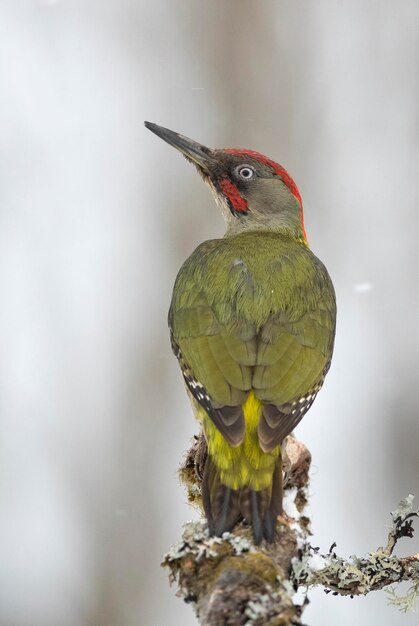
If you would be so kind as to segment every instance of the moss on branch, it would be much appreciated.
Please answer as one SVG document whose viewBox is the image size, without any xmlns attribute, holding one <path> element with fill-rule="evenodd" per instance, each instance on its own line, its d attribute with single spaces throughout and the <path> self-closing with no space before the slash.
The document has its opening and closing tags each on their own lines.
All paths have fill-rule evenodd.
<svg viewBox="0 0 419 626">
<path fill-rule="evenodd" d="M 309 520 L 302 514 L 307 500 L 305 489 L 307 485 L 310 462 L 310 454 L 305 446 L 290 436 L 285 447 L 284 461 L 286 498 L 297 518 L 279 518 L 277 530 L 279 538 L 275 545 L 254 546 L 251 530 L 244 522 L 240 524 L 230 533 L 224 533 L 223 538 L 209 537 L 205 521 L 191 522 L 185 525 L 182 540 L 165 555 L 163 565 L 169 567 L 171 580 L 177 582 L 180 595 L 188 602 L 193 603 L 202 626 L 263 626 L 288 626 L 300 624 L 302 608 L 293 602 L 294 590 L 290 581 L 292 576 L 292 560 L 299 557 L 309 532 Z M 181 480 L 186 485 L 189 501 L 194 505 L 201 507 L 200 482 L 206 451 L 204 439 L 200 436 L 196 438 L 180 471 Z"/>
<path fill-rule="evenodd" d="M 254 545 L 250 528 L 243 521 L 231 533 L 224 533 L 223 537 L 209 537 L 205 520 L 185 524 L 182 540 L 165 555 L 163 565 L 169 568 L 171 581 L 178 584 L 178 595 L 194 606 L 201 626 L 297 626 L 302 624 L 302 614 L 307 601 L 300 605 L 295 602 L 295 591 L 299 588 L 307 589 L 314 586 L 322 586 L 328 594 L 357 596 L 407 580 L 413 582 L 406 596 L 398 596 L 392 587 L 388 593 L 389 601 L 402 610 L 414 609 L 419 593 L 419 554 L 401 558 L 392 555 L 399 538 L 413 536 L 413 519 L 419 516 L 419 511 L 413 511 L 413 496 L 408 496 L 392 514 L 393 522 L 386 545 L 361 558 L 353 557 L 346 559 L 338 556 L 332 547 L 328 554 L 322 555 L 309 544 L 310 520 L 304 515 L 311 457 L 307 447 L 290 435 L 286 440 L 284 455 L 285 515 L 278 519 L 278 540 L 273 544 Z M 187 489 L 189 502 L 202 509 L 200 486 L 206 455 L 205 438 L 197 436 L 180 470 L 180 476 Z"/>
</svg>

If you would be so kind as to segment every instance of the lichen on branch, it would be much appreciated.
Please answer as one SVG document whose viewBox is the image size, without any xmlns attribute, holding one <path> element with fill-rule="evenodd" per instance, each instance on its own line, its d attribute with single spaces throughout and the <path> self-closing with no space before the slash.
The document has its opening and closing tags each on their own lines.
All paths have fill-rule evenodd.
<svg viewBox="0 0 419 626">
<path fill-rule="evenodd" d="M 309 533 L 309 521 L 303 513 L 307 498 L 306 489 L 310 464 L 310 454 L 305 446 L 292 437 L 288 437 L 284 452 L 285 488 L 284 506 L 296 517 L 292 519 L 287 516 L 279 518 L 277 530 L 280 539 L 273 545 L 254 546 L 251 529 L 243 522 L 234 528 L 233 532 L 223 534 L 222 538 L 209 537 L 206 521 L 190 522 L 185 525 L 182 540 L 165 555 L 163 565 L 169 568 L 171 581 L 178 584 L 178 595 L 194 605 L 201 626 L 260 626 L 264 625 L 275 626 L 299 625 L 303 607 L 293 602 L 294 590 L 291 581 L 292 561 L 300 555 Z M 201 436 L 196 438 L 180 471 L 181 480 L 187 486 L 188 498 L 191 503 L 201 507 L 200 492 L 200 478 L 205 457 L 205 441 Z"/>
<path fill-rule="evenodd" d="M 170 580 L 178 585 L 178 595 L 194 606 L 201 626 L 297 626 L 302 624 L 302 615 L 307 599 L 300 604 L 295 601 L 295 592 L 300 588 L 306 591 L 311 587 L 322 586 L 327 593 L 350 596 L 363 595 L 403 581 L 412 581 L 406 596 L 398 596 L 393 586 L 388 591 L 389 602 L 402 610 L 414 609 L 419 593 L 419 554 L 400 558 L 392 554 L 400 537 L 413 537 L 413 520 L 419 516 L 419 511 L 413 511 L 413 496 L 409 495 L 392 514 L 392 525 L 385 545 L 363 557 L 352 557 L 345 559 L 337 555 L 334 543 L 326 555 L 309 545 L 310 521 L 304 514 L 311 457 L 309 450 L 300 442 L 290 435 L 284 445 L 284 516 L 279 518 L 277 528 L 278 540 L 273 544 L 254 545 L 250 528 L 243 522 L 221 537 L 210 537 L 205 520 L 185 524 L 181 541 L 170 549 L 161 563 L 170 570 Z M 187 489 L 189 503 L 202 509 L 200 486 L 206 454 L 206 443 L 201 433 L 194 441 L 180 470 L 180 476 Z"/>
<path fill-rule="evenodd" d="M 294 566 L 294 578 L 297 585 L 316 586 L 320 585 L 324 587 L 326 592 L 332 592 L 336 595 L 364 595 L 372 591 L 379 590 L 392 584 L 404 581 L 413 581 L 413 588 L 417 590 L 419 582 L 419 554 L 401 558 L 392 555 L 397 542 L 401 537 L 413 537 L 413 518 L 419 517 L 419 511 L 413 511 L 413 495 L 409 496 L 401 501 L 398 508 L 391 513 L 393 522 L 389 532 L 386 546 L 371 552 L 366 556 L 362 557 L 352 556 L 348 560 L 338 556 L 332 548 L 327 555 L 319 555 L 316 550 L 317 559 L 315 568 L 310 562 L 310 558 L 314 551 L 311 547 Z M 414 593 L 410 591 L 409 599 L 410 605 L 414 608 L 413 597 Z"/>
</svg>

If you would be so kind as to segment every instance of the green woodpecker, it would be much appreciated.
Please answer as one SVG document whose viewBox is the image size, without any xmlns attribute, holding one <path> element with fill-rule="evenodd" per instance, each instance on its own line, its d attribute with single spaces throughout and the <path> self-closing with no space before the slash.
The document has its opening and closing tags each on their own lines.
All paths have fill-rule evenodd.
<svg viewBox="0 0 419 626">
<path fill-rule="evenodd" d="M 312 405 L 331 363 L 335 331 L 336 309 L 334 288 L 325 266 L 309 249 L 304 228 L 302 200 L 296 185 L 285 169 L 270 159 L 254 151 L 242 149 L 210 149 L 168 129 L 146 122 L 146 127 L 179 151 L 193 164 L 211 189 L 227 223 L 225 238 L 203 242 L 183 264 L 176 278 L 169 315 L 172 348 L 179 362 L 195 414 L 203 427 L 208 449 L 202 485 L 203 502 L 211 534 L 222 535 L 243 518 L 251 524 L 255 542 L 274 541 L 277 517 L 282 513 L 282 478 L 281 445 Z"/>
</svg>

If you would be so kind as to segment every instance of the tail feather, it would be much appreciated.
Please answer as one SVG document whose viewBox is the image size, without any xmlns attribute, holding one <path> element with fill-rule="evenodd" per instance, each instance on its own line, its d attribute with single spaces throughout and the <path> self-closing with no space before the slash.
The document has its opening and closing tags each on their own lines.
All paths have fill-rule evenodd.
<svg viewBox="0 0 419 626">
<path fill-rule="evenodd" d="M 225 532 L 230 531 L 238 522 L 241 518 L 239 502 L 240 492 L 230 488 L 220 482 L 219 472 L 208 455 L 205 463 L 205 467 L 202 485 L 202 492 L 204 508 L 208 522 L 210 534 L 220 536 Z"/>
<path fill-rule="evenodd" d="M 231 530 L 240 518 L 239 505 L 238 507 L 239 497 L 239 493 L 230 488 L 220 484 L 219 491 L 222 500 L 216 510 L 217 512 L 215 527 L 215 535 L 222 535 L 227 530 Z"/>
<path fill-rule="evenodd" d="M 265 538 L 270 543 L 274 542 L 277 517 L 282 511 L 282 471 L 280 457 L 273 472 L 272 483 L 266 489 L 254 490 L 249 487 L 245 487 L 235 490 L 222 483 L 220 477 L 220 472 L 209 455 L 206 460 L 202 486 L 203 503 L 209 526 L 210 534 L 220 536 L 225 532 L 230 531 L 243 517 L 252 527 L 254 540 L 257 545 Z"/>
<path fill-rule="evenodd" d="M 261 502 L 262 498 L 260 496 L 264 492 L 257 492 L 253 490 L 248 490 L 250 498 L 251 506 L 251 519 L 252 527 L 255 543 L 258 544 L 260 543 L 263 537 L 263 529 L 261 517 L 262 509 Z"/>
<path fill-rule="evenodd" d="M 275 538 L 276 523 L 278 516 L 282 514 L 283 489 L 282 488 L 282 469 L 280 461 L 274 470 L 272 483 L 270 504 L 264 518 L 263 531 L 264 536 L 269 543 L 273 542 Z"/>
</svg>

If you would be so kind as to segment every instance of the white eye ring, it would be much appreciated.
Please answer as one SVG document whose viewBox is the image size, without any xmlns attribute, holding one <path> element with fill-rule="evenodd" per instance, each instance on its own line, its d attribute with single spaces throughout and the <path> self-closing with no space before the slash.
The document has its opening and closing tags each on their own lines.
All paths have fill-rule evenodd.
<svg viewBox="0 0 419 626">
<path fill-rule="evenodd" d="M 244 180 L 249 180 L 254 176 L 255 172 L 254 168 L 252 166 L 246 165 L 242 165 L 237 168 L 237 172 L 238 176 Z"/>
</svg>

